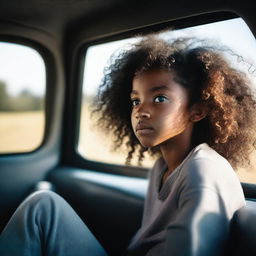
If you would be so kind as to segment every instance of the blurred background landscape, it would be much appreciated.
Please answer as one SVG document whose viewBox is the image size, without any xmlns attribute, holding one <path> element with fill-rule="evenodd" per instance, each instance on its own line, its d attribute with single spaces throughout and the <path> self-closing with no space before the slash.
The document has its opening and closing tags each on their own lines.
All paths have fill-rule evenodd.
<svg viewBox="0 0 256 256">
<path fill-rule="evenodd" d="M 41 143 L 43 138 L 44 128 L 44 97 L 37 96 L 33 94 L 30 90 L 26 89 L 21 90 L 17 95 L 13 96 L 8 93 L 7 89 L 7 85 L 4 81 L 0 81 L 0 153 L 21 152 L 26 152 L 31 151 L 38 147 Z"/>
</svg>

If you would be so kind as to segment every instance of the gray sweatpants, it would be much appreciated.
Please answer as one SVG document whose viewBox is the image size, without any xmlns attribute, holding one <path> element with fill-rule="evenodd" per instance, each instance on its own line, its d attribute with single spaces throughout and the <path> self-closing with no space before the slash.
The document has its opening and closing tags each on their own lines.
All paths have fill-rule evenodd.
<svg viewBox="0 0 256 256">
<path fill-rule="evenodd" d="M 75 212 L 65 200 L 54 192 L 46 191 L 38 191 L 29 196 L 18 208 L 3 231 L 0 237 L 0 256 L 40 256 L 44 255 L 51 256 L 106 256 L 107 254 L 93 235 Z"/>
</svg>

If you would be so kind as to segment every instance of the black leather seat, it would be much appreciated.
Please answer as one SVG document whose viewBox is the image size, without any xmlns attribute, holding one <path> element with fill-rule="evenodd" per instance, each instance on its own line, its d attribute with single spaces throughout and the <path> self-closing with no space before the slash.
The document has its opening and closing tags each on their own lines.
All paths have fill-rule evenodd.
<svg viewBox="0 0 256 256">
<path fill-rule="evenodd" d="M 252 201 L 247 201 L 247 205 L 236 212 L 233 218 L 231 226 L 231 237 L 228 251 L 228 255 L 250 256 L 256 256 L 256 202 Z"/>
</svg>

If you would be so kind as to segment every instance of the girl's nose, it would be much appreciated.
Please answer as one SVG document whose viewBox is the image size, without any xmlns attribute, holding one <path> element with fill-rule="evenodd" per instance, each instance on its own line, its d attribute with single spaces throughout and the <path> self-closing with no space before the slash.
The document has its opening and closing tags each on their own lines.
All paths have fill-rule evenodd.
<svg viewBox="0 0 256 256">
<path fill-rule="evenodd" d="M 136 118 L 139 119 L 146 119 L 150 118 L 150 113 L 146 111 L 142 110 L 140 112 L 139 110 L 136 114 Z"/>
</svg>

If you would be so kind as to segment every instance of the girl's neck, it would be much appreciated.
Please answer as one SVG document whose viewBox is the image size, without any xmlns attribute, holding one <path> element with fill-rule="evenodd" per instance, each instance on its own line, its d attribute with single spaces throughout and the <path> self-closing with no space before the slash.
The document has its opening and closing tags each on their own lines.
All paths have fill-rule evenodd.
<svg viewBox="0 0 256 256">
<path fill-rule="evenodd" d="M 191 132 L 187 132 L 189 133 L 179 135 L 165 142 L 160 145 L 160 149 L 163 157 L 168 167 L 168 171 L 165 173 L 164 177 L 164 181 L 182 162 L 186 157 L 192 149 Z"/>
</svg>

